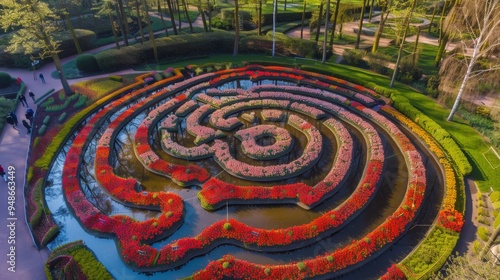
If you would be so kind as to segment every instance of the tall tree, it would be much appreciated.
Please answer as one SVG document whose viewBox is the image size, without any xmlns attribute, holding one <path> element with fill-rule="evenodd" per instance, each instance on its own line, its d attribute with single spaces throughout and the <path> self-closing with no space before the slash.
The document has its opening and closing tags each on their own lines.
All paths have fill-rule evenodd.
<svg viewBox="0 0 500 280">
<path fill-rule="evenodd" d="M 450 34 L 452 30 L 450 30 L 451 24 L 445 24 L 444 15 L 446 9 L 446 5 L 447 1 L 446 0 L 443 6 L 442 17 L 440 22 L 439 35 L 439 40 L 438 51 L 435 60 L 435 66 L 439 66 L 440 62 L 446 51 L 446 46 L 448 42 Z M 448 22 L 454 22 L 457 15 L 457 10 L 459 10 L 454 7 L 458 7 L 461 0 L 454 0 L 453 5 L 450 12 L 446 17 Z"/>
<path fill-rule="evenodd" d="M 493 267 L 491 263 L 483 261 L 480 256 L 476 255 L 467 255 L 461 256 L 457 255 L 450 257 L 443 270 L 439 271 L 441 272 L 432 279 L 445 280 L 465 280 L 472 279 L 470 280 L 481 279 L 500 279 L 500 269 Z"/>
<path fill-rule="evenodd" d="M 157 4 L 158 14 L 159 14 L 163 25 L 165 30 L 166 35 L 168 38 L 168 29 L 164 19 L 163 14 L 164 9 L 162 9 L 161 3 L 162 1 L 165 6 L 165 1 L 163 1 L 157 0 Z"/>
<path fill-rule="evenodd" d="M 452 23 L 456 30 L 463 30 L 460 35 L 464 53 L 460 54 L 463 56 L 463 62 L 466 66 L 466 72 L 461 83 L 458 93 L 451 111 L 447 119 L 449 121 L 453 120 L 454 115 L 458 109 L 462 97 L 465 92 L 466 86 L 470 79 L 479 76 L 486 72 L 500 70 L 500 64 L 497 59 L 491 61 L 489 67 L 485 69 L 482 67 L 476 67 L 481 58 L 490 57 L 493 51 L 497 52 L 500 47 L 500 0 L 487 0 L 481 1 L 469 0 L 456 9 L 460 9 L 459 14 L 463 15 L 460 21 Z M 472 54 L 469 56 L 467 52 L 468 47 L 472 49 Z"/>
<path fill-rule="evenodd" d="M 434 5 L 432 15 L 429 26 L 428 32 L 431 33 L 432 30 L 432 26 L 434 21 L 438 6 L 439 2 L 436 1 Z"/>
<path fill-rule="evenodd" d="M 206 21 L 206 19 L 204 11 L 201 0 L 198 0 L 198 10 L 202 18 L 202 21 L 205 33 L 206 32 L 208 32 L 208 27 Z"/>
<path fill-rule="evenodd" d="M 363 3 L 361 9 L 360 15 L 360 19 L 358 28 L 357 37 L 355 45 L 355 49 L 359 49 L 360 42 L 360 38 L 362 30 L 364 14 L 365 10 L 366 2 L 368 0 L 363 0 Z"/>
<path fill-rule="evenodd" d="M 184 8 L 186 19 L 188 22 L 190 30 L 190 33 L 194 33 L 192 23 L 189 15 L 188 8 L 187 3 L 186 5 L 186 0 L 182 0 L 182 3 Z"/>
<path fill-rule="evenodd" d="M 171 0 L 166 0 L 168 9 L 168 11 L 170 18 L 174 34 L 174 35 L 178 35 L 177 27 L 176 25 L 174 13 Z"/>
<path fill-rule="evenodd" d="M 92 10 L 97 10 L 97 14 L 100 15 L 107 15 L 109 19 L 115 43 L 117 49 L 120 49 L 120 47 L 117 34 L 117 29 L 112 13 L 113 9 L 112 8 L 113 0 L 105 0 L 97 4 L 97 6 Z"/>
<path fill-rule="evenodd" d="M 301 23 L 301 27 L 300 38 L 303 39 L 303 32 L 305 19 L 306 5 L 307 0 L 303 0 L 302 18 Z M 259 32 L 260 34 L 260 30 L 259 28 Z"/>
<path fill-rule="evenodd" d="M 141 3 L 142 0 L 134 0 L 134 4 L 135 4 L 137 20 L 141 37 L 141 44 L 143 44 L 145 40 L 144 35 L 142 24 L 141 7 L 142 4 Z"/>
<path fill-rule="evenodd" d="M 330 15 L 330 0 L 327 0 L 325 18 L 325 30 L 324 34 L 323 47 L 322 61 L 323 65 L 326 61 L 327 45 L 327 43 L 328 27 Z"/>
<path fill-rule="evenodd" d="M 378 5 L 381 9 L 380 19 L 376 32 L 374 42 L 372 48 L 372 53 L 376 53 L 377 52 L 381 36 L 382 36 L 384 27 L 387 19 L 388 18 L 391 11 L 390 7 L 389 6 L 394 1 L 388 0 L 378 0 Z"/>
<path fill-rule="evenodd" d="M 141 0 L 143 1 L 143 5 L 146 11 L 146 15 L 145 18 L 147 23 L 149 34 L 149 40 L 151 41 L 153 49 L 153 51 L 155 62 L 157 65 L 159 63 L 158 59 L 158 55 L 156 43 L 153 31 L 151 25 L 151 21 L 147 12 L 148 10 L 148 8 L 146 0 Z"/>
<path fill-rule="evenodd" d="M 128 34 L 129 28 L 128 23 L 127 16 L 125 12 L 123 4 L 123 0 L 117 0 L 119 10 L 118 8 L 118 10 L 120 22 L 120 27 L 122 35 L 122 37 L 126 46 L 130 45 L 129 44 L 128 39 Z"/>
<path fill-rule="evenodd" d="M 239 28 L 240 30 L 239 23 L 239 5 L 238 0 L 234 0 L 235 7 L 234 12 L 234 19 L 235 37 L 233 53 L 234 56 L 238 55 L 239 39 Z"/>
<path fill-rule="evenodd" d="M 319 41 L 319 38 L 321 26 L 323 24 L 321 24 L 323 12 L 323 8 L 324 4 L 323 1 L 321 1 L 319 9 L 317 24 L 316 29 L 315 39 L 316 43 Z"/>
<path fill-rule="evenodd" d="M 342 0 L 336 0 L 336 6 L 334 14 L 334 18 L 332 20 L 333 25 L 332 27 L 330 39 L 330 43 L 329 41 L 330 46 L 333 46 L 334 36 L 335 34 L 337 21 L 340 8 L 340 1 Z"/>
<path fill-rule="evenodd" d="M 32 54 L 39 51 L 37 57 L 43 59 L 47 57 L 51 57 L 58 72 L 64 91 L 67 95 L 71 95 L 72 91 L 66 79 L 58 54 L 60 51 L 59 46 L 59 42 L 55 40 L 54 34 L 58 31 L 54 24 L 58 18 L 54 12 L 49 7 L 47 3 L 36 0 L 26 0 L 22 1 L 2 1 L 2 9 L 0 9 L 1 27 L 6 30 L 12 27 L 20 27 L 13 36 L 6 51 L 14 51 L 24 49 L 25 54 Z"/>
<path fill-rule="evenodd" d="M 398 54 L 394 70 L 390 84 L 391 89 L 394 86 L 395 80 L 398 70 L 401 59 L 402 54 L 404 45 L 409 28 L 410 21 L 412 17 L 413 13 L 415 9 L 417 0 L 413 0 L 412 5 L 410 9 L 407 13 L 405 17 L 403 27 L 404 29 L 402 39 L 399 47 Z"/>
</svg>

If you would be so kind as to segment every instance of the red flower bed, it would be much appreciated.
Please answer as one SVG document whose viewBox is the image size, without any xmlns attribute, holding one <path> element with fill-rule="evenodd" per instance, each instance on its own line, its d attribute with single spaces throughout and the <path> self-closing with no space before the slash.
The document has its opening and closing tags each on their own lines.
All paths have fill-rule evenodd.
<svg viewBox="0 0 500 280">
<path fill-rule="evenodd" d="M 462 227 L 464 223 L 463 214 L 458 211 L 454 209 L 452 210 L 444 209 L 439 212 L 438 221 L 438 225 L 439 225 L 445 228 L 456 232 L 460 232 Z"/>
<path fill-rule="evenodd" d="M 403 271 L 395 264 L 393 264 L 388 270 L 380 279 L 383 280 L 406 280 L 407 278 Z"/>
</svg>

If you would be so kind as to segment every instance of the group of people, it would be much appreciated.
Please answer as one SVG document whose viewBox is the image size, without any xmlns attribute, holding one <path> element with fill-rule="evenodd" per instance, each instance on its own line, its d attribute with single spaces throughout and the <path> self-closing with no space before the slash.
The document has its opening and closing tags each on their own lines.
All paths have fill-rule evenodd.
<svg viewBox="0 0 500 280">
<path fill-rule="evenodd" d="M 31 133 L 31 129 L 33 125 L 34 119 L 34 110 L 29 107 L 25 96 L 21 94 L 20 96 L 19 94 L 19 100 L 23 106 L 27 108 L 26 110 L 25 117 L 22 121 L 23 126 L 27 129 L 27 134 Z M 7 123 L 12 125 L 13 128 L 17 130 L 18 120 L 17 116 L 14 111 L 11 111 L 6 117 L 6 119 Z M 30 90 L 28 90 L 28 94 L 35 102 L 35 97 L 34 93 Z"/>
</svg>

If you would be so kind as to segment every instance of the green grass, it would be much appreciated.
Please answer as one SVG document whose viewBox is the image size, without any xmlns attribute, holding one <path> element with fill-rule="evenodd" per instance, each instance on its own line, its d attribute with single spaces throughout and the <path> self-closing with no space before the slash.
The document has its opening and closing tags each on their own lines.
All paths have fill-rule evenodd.
<svg viewBox="0 0 500 280">
<path fill-rule="evenodd" d="M 418 48 L 422 49 L 419 55 L 418 66 L 427 75 L 437 75 L 439 70 L 434 64 L 434 60 L 437 54 L 438 48 L 437 46 L 427 44 L 419 43 Z M 399 47 L 393 46 L 389 46 L 387 47 L 379 47 L 378 51 L 392 58 L 390 62 L 396 62 L 397 55 Z M 415 44 L 410 42 L 404 49 L 404 55 L 408 56 L 412 54 Z"/>
</svg>

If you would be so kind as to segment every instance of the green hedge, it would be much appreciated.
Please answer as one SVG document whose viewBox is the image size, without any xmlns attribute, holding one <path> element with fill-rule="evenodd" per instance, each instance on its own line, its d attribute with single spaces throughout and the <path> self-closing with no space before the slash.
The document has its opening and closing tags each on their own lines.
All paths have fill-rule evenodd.
<svg viewBox="0 0 500 280">
<path fill-rule="evenodd" d="M 300 39 L 287 36 L 281 33 L 276 33 L 276 38 L 275 53 L 279 55 L 286 56 L 292 55 L 311 58 L 315 58 L 319 57 L 319 49 L 317 45 L 314 41 Z M 268 36 L 262 36 L 252 35 L 244 37 L 240 40 L 241 52 L 256 52 L 260 53 L 271 54 L 273 42 L 271 35 L 268 32 Z"/>
<path fill-rule="evenodd" d="M 80 71 L 89 73 L 98 72 L 99 70 L 99 65 L 98 65 L 94 55 L 90 54 L 81 54 L 83 55 L 79 55 L 76 59 L 76 66 Z"/>
<path fill-rule="evenodd" d="M 233 51 L 234 37 L 233 33 L 221 31 L 209 33 L 186 34 L 161 38 L 156 40 L 158 55 L 161 59 L 166 59 L 175 57 L 188 56 L 195 53 L 199 55 L 217 53 L 230 53 Z M 150 41 L 143 43 L 121 48 L 120 50 L 112 49 L 101 52 L 95 55 L 99 68 L 103 71 L 111 71 L 119 69 L 128 68 L 154 59 L 152 44 Z"/>
<path fill-rule="evenodd" d="M 104 266 L 98 260 L 90 249 L 84 245 L 83 241 L 79 240 L 74 242 L 68 243 L 60 246 L 54 249 L 49 256 L 45 268 L 46 275 L 49 279 L 53 279 L 50 271 L 49 264 L 50 261 L 60 256 L 64 255 L 68 255 L 72 256 L 74 260 L 78 265 L 81 270 L 86 277 L 86 279 L 90 279 L 109 280 L 113 279 L 112 275 L 108 272 Z M 79 275 L 73 275 L 73 277 L 77 277 Z"/>
<path fill-rule="evenodd" d="M 457 144 L 452 138 L 450 134 L 430 118 L 411 105 L 406 97 L 394 94 L 390 96 L 394 103 L 393 106 L 398 110 L 417 123 L 435 138 L 452 158 L 457 165 L 461 174 L 466 175 L 471 174 L 472 168 L 465 155 Z"/>
<path fill-rule="evenodd" d="M 12 82 L 12 78 L 8 73 L 4 72 L 0 72 L 0 88 L 8 87 Z"/>
</svg>

